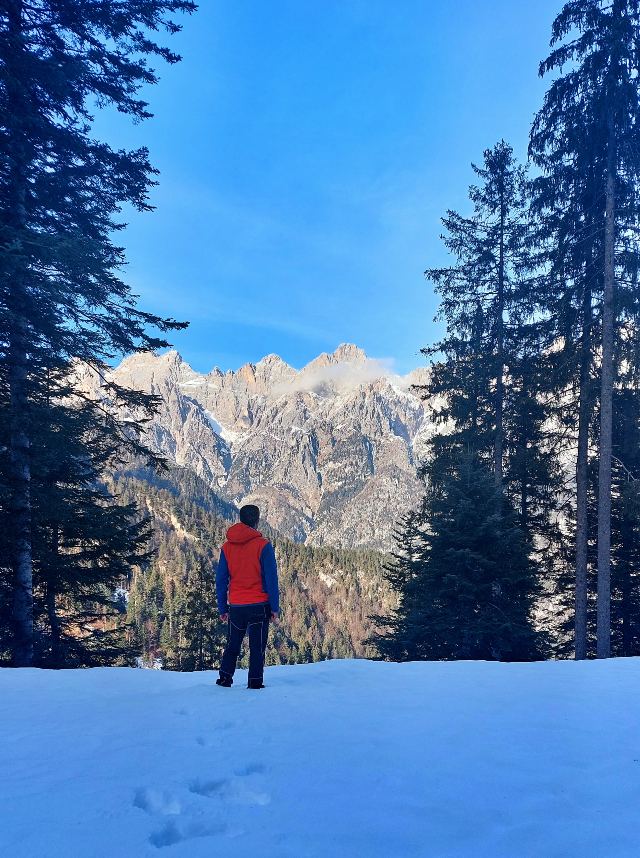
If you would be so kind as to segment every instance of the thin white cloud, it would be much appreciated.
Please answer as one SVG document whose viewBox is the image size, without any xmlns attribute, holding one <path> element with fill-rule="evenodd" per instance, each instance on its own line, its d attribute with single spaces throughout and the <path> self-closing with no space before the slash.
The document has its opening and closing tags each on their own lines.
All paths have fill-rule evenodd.
<svg viewBox="0 0 640 858">
<path fill-rule="evenodd" d="M 285 395 L 295 391 L 330 392 L 336 393 L 352 391 L 361 385 L 370 383 L 383 378 L 399 389 L 406 390 L 409 386 L 404 379 L 392 372 L 390 368 L 391 360 L 378 360 L 370 358 L 364 358 L 353 361 L 340 361 L 327 363 L 323 366 L 316 366 L 310 365 L 299 372 L 296 377 L 289 381 L 275 386 L 273 392 L 275 396 Z"/>
</svg>

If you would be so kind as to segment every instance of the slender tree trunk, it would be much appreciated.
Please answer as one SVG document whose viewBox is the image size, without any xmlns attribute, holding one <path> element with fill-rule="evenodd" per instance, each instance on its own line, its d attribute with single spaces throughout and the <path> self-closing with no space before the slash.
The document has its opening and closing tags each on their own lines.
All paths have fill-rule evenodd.
<svg viewBox="0 0 640 858">
<path fill-rule="evenodd" d="M 14 588 L 13 618 L 14 622 L 13 663 L 16 667 L 30 666 L 33 661 L 33 611 L 30 490 L 30 447 L 28 430 L 27 360 L 25 322 L 14 315 L 11 324 L 9 361 L 10 369 L 11 469 L 11 533 Z"/>
<path fill-rule="evenodd" d="M 607 175 L 606 180 L 604 270 L 604 289 L 602 315 L 602 356 L 599 460 L 598 527 L 597 646 L 597 658 L 610 658 L 610 575 L 612 428 L 614 312 L 615 265 L 614 260 L 614 211 L 615 199 L 614 170 L 614 149 L 615 143 L 613 115 L 610 115 Z"/>
<path fill-rule="evenodd" d="M 63 666 L 63 661 L 61 643 L 61 626 L 56 607 L 56 587 L 49 581 L 47 585 L 47 614 L 51 631 L 51 650 L 53 666 L 59 668 Z M 57 568 L 59 549 L 59 533 L 58 528 L 54 526 L 52 535 L 51 546 L 51 550 L 53 561 L 52 565 Z"/>
<path fill-rule="evenodd" d="M 591 331 L 592 323 L 591 290 L 585 286 L 582 313 L 582 326 L 580 372 L 578 443 L 576 474 L 577 491 L 576 528 L 575 591 L 575 660 L 582 660 L 587 658 L 587 568 L 588 546 L 588 451 L 589 426 L 591 410 L 590 403 Z"/>
<path fill-rule="evenodd" d="M 529 446 L 531 426 L 526 421 L 519 417 L 518 421 L 520 425 L 518 441 L 520 452 L 519 474 L 521 483 L 520 488 L 520 515 L 523 532 L 529 536 L 530 513 L 529 492 L 531 484 L 535 482 L 535 475 L 531 479 L 530 470 Z M 523 356 L 520 367 L 522 389 L 519 398 L 519 403 L 514 407 L 526 409 L 522 399 L 529 396 L 533 397 L 537 396 L 538 382 L 535 372 L 531 372 L 530 368 L 527 364 L 527 356 Z"/>
<path fill-rule="evenodd" d="M 503 425 L 504 375 L 504 275 L 505 268 L 504 249 L 505 216 L 504 193 L 504 186 L 502 182 L 500 194 L 500 234 L 498 280 L 497 333 L 496 403 L 496 428 L 494 452 L 494 471 L 496 483 L 501 486 L 503 479 Z"/>
<path fill-rule="evenodd" d="M 471 437 L 474 448 L 477 440 L 478 422 L 478 404 L 479 398 L 477 356 L 481 347 L 481 339 L 478 332 L 482 330 L 481 312 L 480 308 L 476 307 L 474 323 L 474 356 L 471 358 L 474 364 L 473 369 L 473 395 L 471 421 Z"/>
<path fill-rule="evenodd" d="M 47 586 L 47 613 L 51 630 L 51 637 L 52 643 L 51 647 L 54 665 L 56 667 L 62 667 L 61 639 L 61 627 L 59 618 L 57 614 L 56 601 L 56 594 L 54 586 Z"/>
<path fill-rule="evenodd" d="M 632 628 L 631 619 L 633 611 L 633 590 L 631 574 L 631 564 L 633 540 L 634 535 L 627 522 L 623 520 L 622 525 L 623 533 L 622 558 L 621 604 L 622 626 L 622 657 L 632 656 Z"/>
<path fill-rule="evenodd" d="M 24 295 L 24 270 L 19 260 L 9 272 L 9 353 L 11 481 L 10 516 L 14 597 L 13 606 L 14 631 L 12 661 L 15 667 L 30 666 L 33 662 L 33 610 L 31 532 L 30 463 L 28 380 L 28 328 Z M 10 224 L 18 240 L 26 225 L 26 144 L 22 124 L 28 111 L 28 97 L 21 82 L 21 72 L 24 68 L 22 36 L 23 0 L 13 0 L 7 4 L 8 33 L 5 59 L 8 71 L 6 76 L 8 103 L 7 127 L 10 144 L 9 176 L 7 186 L 7 196 Z"/>
</svg>

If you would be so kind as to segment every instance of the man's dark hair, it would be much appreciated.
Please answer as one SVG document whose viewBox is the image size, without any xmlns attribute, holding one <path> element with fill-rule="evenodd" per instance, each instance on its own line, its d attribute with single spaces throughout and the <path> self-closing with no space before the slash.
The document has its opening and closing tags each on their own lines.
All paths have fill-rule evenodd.
<svg viewBox="0 0 640 858">
<path fill-rule="evenodd" d="M 240 521 L 247 526 L 254 527 L 258 522 L 260 514 L 260 511 L 258 507 L 254 505 L 246 505 L 240 508 Z"/>
</svg>

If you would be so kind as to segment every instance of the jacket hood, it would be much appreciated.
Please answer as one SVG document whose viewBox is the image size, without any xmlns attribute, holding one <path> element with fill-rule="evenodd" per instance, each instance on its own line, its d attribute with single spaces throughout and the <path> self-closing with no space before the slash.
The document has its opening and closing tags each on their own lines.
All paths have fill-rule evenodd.
<svg viewBox="0 0 640 858">
<path fill-rule="evenodd" d="M 246 543 L 255 538 L 259 538 L 263 535 L 255 529 L 248 526 L 243 523 L 237 523 L 228 530 L 226 535 L 228 541 L 234 544 L 241 544 Z"/>
</svg>

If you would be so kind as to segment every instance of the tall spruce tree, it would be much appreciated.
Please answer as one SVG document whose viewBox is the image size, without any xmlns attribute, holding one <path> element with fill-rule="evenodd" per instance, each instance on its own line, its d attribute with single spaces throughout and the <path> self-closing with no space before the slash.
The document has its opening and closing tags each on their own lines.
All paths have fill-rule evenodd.
<svg viewBox="0 0 640 858">
<path fill-rule="evenodd" d="M 473 167 L 482 183 L 469 189 L 475 212 L 468 218 L 450 210 L 442 221 L 448 233 L 442 238 L 456 259 L 452 267 L 426 270 L 442 300 L 438 317 L 448 325 L 444 339 L 422 352 L 428 357 L 438 357 L 427 385 L 421 391 L 424 398 L 433 401 L 436 418 L 446 427 L 445 434 L 431 441 L 436 456 L 438 445 L 449 446 L 454 440 L 491 462 L 497 480 L 517 507 L 527 539 L 542 549 L 538 554 L 548 562 L 557 553 L 561 541 L 555 517 L 560 498 L 560 474 L 557 464 L 557 445 L 548 428 L 553 394 L 548 388 L 548 356 L 544 349 L 550 343 L 549 324 L 537 305 L 539 257 L 529 215 L 530 186 L 524 169 L 516 163 L 511 147 L 503 141 L 484 153 L 484 168 Z"/>
<path fill-rule="evenodd" d="M 576 658 L 586 657 L 587 499 L 587 463 L 594 345 L 599 354 L 600 393 L 598 503 L 598 611 L 597 657 L 609 657 L 611 644 L 610 619 L 611 510 L 614 366 L 615 336 L 622 319 L 637 317 L 638 223 L 637 185 L 640 174 L 640 112 L 638 54 L 640 34 L 640 4 L 635 0 L 575 0 L 566 4 L 553 23 L 551 46 L 556 48 L 540 66 L 541 76 L 558 69 L 562 74 L 553 82 L 532 128 L 530 156 L 543 173 L 538 185 L 538 207 L 552 226 L 551 231 L 554 282 L 558 291 L 554 305 L 577 308 L 580 332 L 577 485 L 576 576 Z M 599 340 L 594 344 L 593 337 L 597 325 Z"/>
<path fill-rule="evenodd" d="M 518 279 L 527 262 L 527 181 L 524 168 L 517 164 L 510 146 L 503 141 L 485 152 L 483 167 L 472 166 L 481 183 L 470 187 L 469 196 L 474 206 L 474 215 L 466 218 L 450 209 L 442 222 L 448 233 L 442 237 L 446 247 L 456 256 L 456 264 L 448 268 L 427 270 L 425 274 L 435 285 L 435 291 L 442 296 L 439 315 L 447 324 L 447 333 L 443 341 L 423 351 L 427 356 L 441 352 L 449 359 L 435 369 L 430 394 L 446 394 L 450 417 L 455 421 L 461 439 L 479 450 L 490 445 L 496 482 L 502 486 L 504 450 L 505 373 L 516 347 L 510 325 Z"/>
<path fill-rule="evenodd" d="M 149 210 L 148 193 L 154 174 L 146 150 L 116 151 L 91 137 L 92 105 L 111 105 L 136 120 L 150 117 L 146 103 L 136 96 L 140 87 L 158 80 L 145 58 L 152 55 L 173 64 L 180 58 L 152 40 L 153 33 L 161 29 L 173 34 L 179 29 L 169 16 L 196 9 L 191 0 L 79 0 L 71 3 L 60 0 L 7 0 L 0 5 L 0 358 L 6 366 L 10 393 L 10 519 L 13 604 L 13 664 L 28 667 L 33 661 L 33 550 L 30 484 L 35 435 L 31 406 L 34 391 L 43 382 L 47 360 L 78 358 L 100 370 L 108 356 L 165 346 L 166 341 L 147 332 L 151 325 L 166 333 L 183 325 L 136 309 L 135 300 L 119 273 L 124 260 L 124 250 L 112 242 L 112 233 L 123 228 L 116 218 L 124 202 L 140 210 Z M 144 398 L 113 387 L 110 394 L 133 406 L 144 406 Z"/>
<path fill-rule="evenodd" d="M 515 511 L 504 497 L 492 473 L 476 454 L 462 451 L 455 445 L 444 451 L 426 467 L 427 491 L 422 508 L 406 519 L 397 539 L 397 549 L 387 570 L 387 579 L 399 595 L 399 607 L 388 616 L 375 618 L 380 629 L 370 640 L 382 657 L 395 661 L 475 659 L 511 661 L 531 660 L 543 657 L 546 639 L 534 629 L 532 613 L 538 589 L 538 576 Z"/>
<path fill-rule="evenodd" d="M 101 480 L 104 470 L 118 464 L 122 457 L 139 449 L 134 436 L 124 436 L 111 411 L 94 399 L 79 396 L 74 390 L 70 365 L 48 363 L 46 383 L 31 389 L 30 404 L 32 431 L 30 494 L 32 518 L 31 531 L 33 577 L 34 666 L 55 668 L 100 665 L 129 659 L 120 601 L 115 596 L 115 590 L 126 582 L 133 566 L 146 562 L 148 529 L 132 504 L 118 504 Z M 5 581 L 0 629 L 0 658 L 5 664 L 12 642 L 9 602 L 11 578 L 6 567 L 2 572 Z M 6 398 L 0 398 L 0 446 L 3 450 L 0 471 L 7 475 L 9 422 Z M 0 527 L 3 556 L 10 556 L 9 508 L 4 491 L 0 500 Z"/>
</svg>

